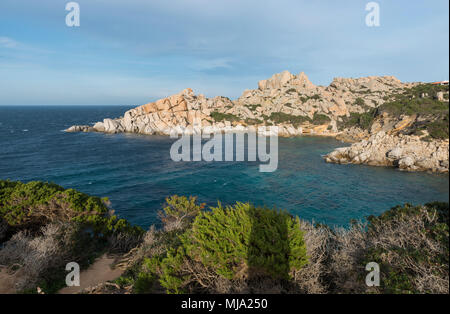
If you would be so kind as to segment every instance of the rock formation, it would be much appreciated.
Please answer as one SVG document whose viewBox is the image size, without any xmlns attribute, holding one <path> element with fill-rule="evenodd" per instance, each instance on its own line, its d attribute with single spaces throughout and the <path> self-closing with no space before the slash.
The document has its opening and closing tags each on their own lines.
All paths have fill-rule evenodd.
<svg viewBox="0 0 450 314">
<path fill-rule="evenodd" d="M 190 88 L 186 89 L 179 93 L 127 111 L 122 118 L 114 119 L 106 119 L 91 126 L 86 125 L 69 127 L 68 132 L 90 132 L 94 131 L 112 133 L 127 132 L 147 134 L 169 134 L 173 132 L 187 134 L 199 133 L 203 130 L 207 132 L 239 131 L 246 130 L 249 125 L 279 125 L 281 136 L 295 136 L 303 133 L 325 135 L 334 135 L 338 132 L 337 123 L 342 116 L 347 116 L 351 112 L 360 112 L 365 111 L 361 104 L 355 104 L 355 100 L 359 98 L 370 89 L 371 93 L 365 100 L 367 106 L 374 106 L 383 102 L 383 97 L 397 88 L 407 87 L 412 84 L 404 84 L 392 77 L 371 77 L 356 79 L 347 79 L 337 78 L 327 87 L 313 85 L 302 71 L 298 76 L 285 71 L 258 83 L 258 89 L 244 91 L 243 95 L 235 101 L 222 97 L 207 98 L 202 95 L 196 96 Z M 294 123 L 288 120 L 283 122 L 273 122 L 271 116 L 274 112 L 296 117 L 306 117 L 302 123 Z M 317 123 L 313 121 L 315 113 L 326 116 L 328 120 Z"/>
<path fill-rule="evenodd" d="M 325 156 L 325 161 L 343 164 L 349 163 L 358 164 L 366 164 L 374 166 L 392 166 L 397 167 L 402 170 L 413 171 L 428 171 L 445 173 L 449 171 L 449 140 L 427 142 L 422 140 L 417 136 L 393 135 L 386 134 L 384 131 L 380 131 L 369 138 L 353 144 L 349 147 L 338 148 L 329 154 Z"/>
<path fill-rule="evenodd" d="M 346 141 L 363 141 L 348 148 L 337 149 L 326 157 L 327 162 L 351 163 L 366 163 L 376 165 L 395 165 L 404 170 L 429 170 L 443 172 L 448 171 L 448 140 L 429 143 L 423 141 L 418 137 L 398 137 L 399 131 L 408 127 L 419 119 L 417 116 L 391 117 L 384 114 L 372 124 L 370 129 L 361 129 L 357 127 L 339 127 L 344 120 L 355 114 L 362 114 L 383 105 L 390 96 L 401 91 L 418 85 L 418 83 L 404 83 L 391 76 L 378 77 L 374 76 L 354 79 L 350 78 L 335 78 L 329 86 L 318 86 L 312 83 L 303 72 L 297 75 L 284 71 L 266 80 L 259 81 L 257 89 L 244 91 L 241 97 L 233 101 L 225 97 L 206 98 L 203 94 L 197 95 L 189 88 L 177 94 L 135 108 L 125 112 L 124 116 L 116 119 L 105 119 L 92 125 L 71 126 L 66 132 L 98 132 L 115 133 L 126 132 L 146 134 L 190 134 L 249 131 L 262 126 L 277 125 L 279 129 L 279 136 L 295 136 L 306 134 L 333 136 Z M 396 158 L 388 154 L 391 150 L 403 152 Z M 445 94 L 439 94 L 439 99 L 444 99 Z"/>
</svg>

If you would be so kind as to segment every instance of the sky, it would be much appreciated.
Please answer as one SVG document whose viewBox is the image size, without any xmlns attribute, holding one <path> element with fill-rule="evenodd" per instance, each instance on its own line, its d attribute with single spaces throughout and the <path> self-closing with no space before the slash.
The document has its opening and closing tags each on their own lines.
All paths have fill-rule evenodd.
<svg viewBox="0 0 450 314">
<path fill-rule="evenodd" d="M 235 99 L 246 89 L 257 89 L 257 82 L 287 69 L 294 74 L 305 72 L 313 83 L 326 86 L 336 77 L 359 77 L 373 75 L 393 75 L 401 80 L 410 82 L 447 80 L 449 76 L 449 0 L 379 0 L 380 14 L 380 27 L 366 26 L 366 5 L 369 1 L 353 0 L 158 0 L 78 0 L 80 11 L 80 27 L 66 26 L 66 0 L 0 0 L 0 105 L 139 105 L 176 93 L 188 87 L 208 97 L 225 96 Z"/>
</svg>

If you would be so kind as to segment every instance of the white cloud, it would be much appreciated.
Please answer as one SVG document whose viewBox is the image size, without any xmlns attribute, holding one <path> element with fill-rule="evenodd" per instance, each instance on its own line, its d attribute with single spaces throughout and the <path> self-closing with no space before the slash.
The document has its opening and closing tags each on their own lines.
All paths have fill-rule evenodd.
<svg viewBox="0 0 450 314">
<path fill-rule="evenodd" d="M 8 37 L 6 37 L 0 36 L 0 47 L 11 49 L 17 48 L 19 45 L 20 44 L 16 41 Z"/>
</svg>

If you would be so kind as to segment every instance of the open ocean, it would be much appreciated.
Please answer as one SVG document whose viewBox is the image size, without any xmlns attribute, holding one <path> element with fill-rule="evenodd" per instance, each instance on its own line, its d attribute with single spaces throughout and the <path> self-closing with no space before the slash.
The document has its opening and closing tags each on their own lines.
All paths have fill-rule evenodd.
<svg viewBox="0 0 450 314">
<path fill-rule="evenodd" d="M 157 222 L 157 213 L 168 195 L 197 195 L 200 201 L 214 206 L 219 199 L 224 204 L 231 204 L 238 201 L 285 209 L 301 218 L 331 225 L 346 226 L 351 219 L 363 219 L 368 215 L 379 214 L 395 205 L 405 203 L 420 204 L 431 201 L 449 201 L 449 175 L 401 172 L 395 169 L 357 165 L 326 164 L 321 157 L 335 148 L 347 145 L 333 139 L 317 137 L 279 138 L 279 169 L 272 173 L 259 173 L 259 162 L 173 162 L 170 158 L 169 151 L 174 140 L 167 137 L 128 134 L 66 133 L 61 130 L 75 124 L 89 124 L 107 118 L 117 118 L 131 107 L 109 106 L 80 106 L 0 107 L 0 179 L 28 181 L 37 180 L 54 182 L 67 188 L 74 188 L 90 194 L 109 198 L 117 214 L 133 223 L 146 227 Z"/>
</svg>

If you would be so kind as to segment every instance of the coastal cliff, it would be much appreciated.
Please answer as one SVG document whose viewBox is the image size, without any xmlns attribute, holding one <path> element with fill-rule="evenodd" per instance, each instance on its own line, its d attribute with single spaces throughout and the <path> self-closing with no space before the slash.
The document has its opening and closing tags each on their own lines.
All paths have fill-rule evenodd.
<svg viewBox="0 0 450 314">
<path fill-rule="evenodd" d="M 344 164 L 348 163 L 359 164 L 366 164 L 374 166 L 393 166 L 405 171 L 428 171 L 444 173 L 448 172 L 449 166 L 448 158 L 449 148 L 449 141 L 448 140 L 426 142 L 421 140 L 419 136 L 394 135 L 390 135 L 380 131 L 369 138 L 353 144 L 349 147 L 338 148 L 329 154 L 325 156 L 325 161 L 330 162 Z"/>
<path fill-rule="evenodd" d="M 340 148 L 324 157 L 327 162 L 344 163 L 363 163 L 371 165 L 396 166 L 403 170 L 418 171 L 448 172 L 448 85 L 444 86 L 420 83 L 404 83 L 392 76 L 373 76 L 354 79 L 350 78 L 335 78 L 329 86 L 318 86 L 312 83 L 303 72 L 297 75 L 284 71 L 266 80 L 259 81 L 257 89 L 244 91 L 241 97 L 235 100 L 220 96 L 211 98 L 196 94 L 189 87 L 179 93 L 135 108 L 125 112 L 123 117 L 115 119 L 106 119 L 93 125 L 78 125 L 68 128 L 66 132 L 88 132 L 157 134 L 170 135 L 252 131 L 257 127 L 278 126 L 278 136 L 290 137 L 308 134 L 313 135 L 332 136 L 347 142 L 359 142 L 348 148 Z M 395 155 L 391 151 L 403 153 Z"/>
<path fill-rule="evenodd" d="M 249 126 L 263 126 L 278 125 L 280 136 L 294 136 L 302 134 L 330 135 L 334 136 L 339 132 L 337 124 L 345 117 L 353 113 L 360 113 L 365 111 L 366 107 L 373 108 L 384 102 L 383 98 L 392 93 L 397 89 L 415 86 L 411 83 L 403 83 L 393 77 L 370 77 L 355 79 L 336 78 L 328 87 L 314 85 L 303 72 L 297 76 L 286 71 L 273 75 L 270 79 L 259 81 L 257 89 L 244 91 L 241 97 L 233 101 L 225 97 L 206 98 L 203 94 L 195 95 L 192 89 L 188 88 L 177 94 L 137 107 L 126 112 L 123 117 L 115 119 L 106 119 L 91 126 L 87 125 L 73 126 L 66 130 L 70 132 L 98 132 L 115 133 L 126 132 L 146 134 L 189 134 L 242 131 L 246 131 Z M 361 95 L 367 95 L 362 102 Z"/>
</svg>

